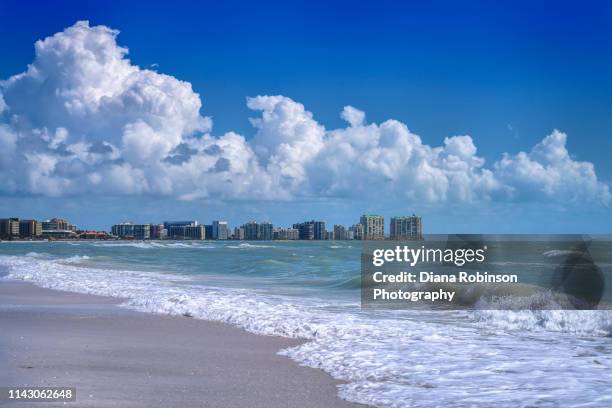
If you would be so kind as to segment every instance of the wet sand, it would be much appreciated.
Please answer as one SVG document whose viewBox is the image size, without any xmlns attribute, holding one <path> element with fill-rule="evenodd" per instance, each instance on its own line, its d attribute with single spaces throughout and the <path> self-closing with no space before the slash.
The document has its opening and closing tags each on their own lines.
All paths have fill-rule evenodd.
<svg viewBox="0 0 612 408">
<path fill-rule="evenodd" d="M 0 280 L 0 386 L 69 386 L 77 388 L 77 401 L 72 403 L 43 403 L 44 407 L 66 406 L 103 408 L 108 407 L 225 407 L 255 408 L 294 407 L 364 407 L 338 399 L 336 386 L 338 382 L 322 371 L 300 366 L 288 358 L 277 355 L 278 350 L 300 344 L 299 340 L 255 335 L 225 324 L 198 320 L 192 318 L 139 313 L 119 307 L 117 299 L 43 289 L 25 282 Z M 9 405 L 24 408 L 28 403 L 20 402 Z"/>
</svg>

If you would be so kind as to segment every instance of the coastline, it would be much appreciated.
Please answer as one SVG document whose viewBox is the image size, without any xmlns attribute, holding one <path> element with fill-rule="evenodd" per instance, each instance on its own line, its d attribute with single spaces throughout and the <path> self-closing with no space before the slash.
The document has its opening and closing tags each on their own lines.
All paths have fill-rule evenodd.
<svg viewBox="0 0 612 408">
<path fill-rule="evenodd" d="M 77 388 L 77 401 L 73 406 L 86 407 L 308 407 L 365 407 L 339 399 L 337 393 L 338 382 L 321 370 L 300 366 L 288 358 L 277 354 L 279 350 L 301 344 L 300 340 L 252 334 L 226 324 L 182 317 L 142 313 L 118 307 L 121 299 L 45 289 L 23 281 L 1 279 L 0 284 L 0 361 L 0 386 L 71 386 Z M 66 406 L 72 403 L 46 403 L 45 406 Z"/>
</svg>

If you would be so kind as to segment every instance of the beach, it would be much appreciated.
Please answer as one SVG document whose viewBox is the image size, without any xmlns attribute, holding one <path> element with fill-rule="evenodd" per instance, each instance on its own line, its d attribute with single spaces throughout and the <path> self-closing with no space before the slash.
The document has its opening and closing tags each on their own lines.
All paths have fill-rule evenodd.
<svg viewBox="0 0 612 408">
<path fill-rule="evenodd" d="M 45 403 L 44 406 L 113 407 L 362 407 L 337 398 L 336 380 L 322 371 L 300 366 L 288 358 L 277 354 L 279 350 L 301 344 L 300 340 L 252 334 L 226 324 L 178 316 L 143 313 L 117 307 L 121 299 L 44 289 L 22 281 L 0 280 L 0 382 L 4 386 L 53 386 L 76 387 L 78 400 L 74 403 Z M 14 403 L 13 406 L 27 406 L 27 403 Z"/>
<path fill-rule="evenodd" d="M 589 311 L 555 310 L 381 310 L 360 308 L 360 246 L 350 242 L 202 241 L 198 242 L 154 241 L 7 243 L 0 244 L 0 291 L 1 317 L 0 352 L 9 354 L 0 358 L 0 384 L 76 386 L 80 406 L 159 406 L 324 407 L 351 406 L 347 401 L 379 407 L 408 408 L 454 407 L 581 406 L 608 408 L 612 402 L 609 391 L 612 380 L 612 314 L 609 310 Z M 537 256 L 562 247 L 537 247 L 527 242 L 534 259 L 525 259 L 525 246 L 506 253 L 502 272 L 531 274 L 539 270 Z M 599 266 L 612 265 L 611 251 L 603 251 Z"/>
</svg>

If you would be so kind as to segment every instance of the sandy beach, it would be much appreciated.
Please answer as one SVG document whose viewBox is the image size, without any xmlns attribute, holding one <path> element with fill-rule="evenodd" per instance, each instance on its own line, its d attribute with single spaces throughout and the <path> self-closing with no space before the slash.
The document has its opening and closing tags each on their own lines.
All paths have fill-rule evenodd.
<svg viewBox="0 0 612 408">
<path fill-rule="evenodd" d="M 44 406 L 113 407 L 345 407 L 360 407 L 337 398 L 337 382 L 323 371 L 299 366 L 288 358 L 277 355 L 278 350 L 299 344 L 299 340 L 254 335 L 228 325 L 189 318 L 141 313 L 118 307 L 118 299 L 42 289 L 25 282 L 0 280 L 0 386 L 71 386 L 77 388 L 77 402 L 64 404 L 45 403 Z M 27 406 L 28 403 L 14 403 L 13 406 Z"/>
</svg>

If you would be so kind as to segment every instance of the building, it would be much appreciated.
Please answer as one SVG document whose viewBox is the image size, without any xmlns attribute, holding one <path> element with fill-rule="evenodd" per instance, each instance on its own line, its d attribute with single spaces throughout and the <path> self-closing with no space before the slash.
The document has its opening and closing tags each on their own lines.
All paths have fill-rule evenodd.
<svg viewBox="0 0 612 408">
<path fill-rule="evenodd" d="M 63 219 L 54 218 L 42 222 L 42 231 L 53 231 L 76 232 L 77 230 L 76 226 Z"/>
<path fill-rule="evenodd" d="M 19 236 L 22 238 L 33 238 L 42 236 L 42 224 L 35 220 L 20 220 L 18 225 L 19 227 Z"/>
<path fill-rule="evenodd" d="M 195 226 L 187 226 L 183 227 L 184 229 L 184 233 L 183 235 L 184 239 L 197 240 L 202 240 L 206 239 L 206 231 L 203 225 L 199 225 Z"/>
<path fill-rule="evenodd" d="M 167 230 L 165 229 L 163 224 L 151 224 L 150 227 L 150 238 L 156 240 L 161 240 L 166 238 L 167 236 Z"/>
<path fill-rule="evenodd" d="M 251 221 L 243 225 L 244 231 L 244 240 L 273 240 L 273 224 L 268 222 L 263 222 L 259 224 L 255 221 Z"/>
<path fill-rule="evenodd" d="M 243 225 L 244 231 L 244 239 L 247 240 L 257 240 L 258 238 L 258 223 L 255 221 L 251 221 Z"/>
<path fill-rule="evenodd" d="M 400 216 L 392 217 L 390 223 L 390 239 L 395 240 L 423 240 L 422 225 L 422 219 L 414 214 L 411 216 Z"/>
<path fill-rule="evenodd" d="M 299 230 L 292 228 L 278 228 L 273 231 L 273 239 L 276 240 L 298 240 L 299 238 Z"/>
<path fill-rule="evenodd" d="M 355 239 L 354 237 L 354 233 L 351 229 L 345 231 L 345 239 L 347 240 L 351 240 Z"/>
<path fill-rule="evenodd" d="M 150 224 L 136 224 L 129 222 L 124 223 L 116 224 L 111 227 L 112 234 L 116 236 L 124 239 L 147 240 L 151 238 L 150 231 Z"/>
<path fill-rule="evenodd" d="M 235 240 L 244 240 L 245 238 L 245 231 L 244 227 L 237 227 L 234 229 L 234 233 L 232 237 Z"/>
<path fill-rule="evenodd" d="M 79 233 L 79 239 L 98 240 L 103 240 L 110 239 L 113 237 L 104 231 L 84 231 Z"/>
<path fill-rule="evenodd" d="M 212 237 L 213 226 L 211 225 L 204 225 L 205 235 L 205 239 L 210 240 L 214 239 Z"/>
<path fill-rule="evenodd" d="M 360 224 L 363 225 L 363 240 L 380 240 L 384 239 L 384 217 L 379 215 L 362 215 L 360 219 Z"/>
<path fill-rule="evenodd" d="M 334 225 L 333 234 L 335 240 L 346 240 L 346 230 L 344 226 L 340 225 Z"/>
<path fill-rule="evenodd" d="M 335 240 L 335 238 L 334 231 L 326 231 L 326 240 Z"/>
<path fill-rule="evenodd" d="M 312 220 L 301 223 L 293 224 L 293 228 L 299 230 L 300 240 L 326 240 L 326 235 L 325 222 Z"/>
<path fill-rule="evenodd" d="M 227 240 L 229 237 L 229 230 L 228 225 L 226 221 L 216 221 L 216 220 L 212 222 L 212 239 L 217 240 Z"/>
<path fill-rule="evenodd" d="M 204 225 L 174 225 L 169 227 L 168 232 L 168 237 L 172 239 L 179 240 L 202 240 L 206 239 L 206 229 Z"/>
<path fill-rule="evenodd" d="M 59 238 L 57 239 L 75 238 L 77 237 L 76 230 L 77 232 L 77 227 L 66 220 L 62 219 L 54 218 L 42 222 L 42 236 L 46 238 Z"/>
<path fill-rule="evenodd" d="M 353 226 L 349 227 L 349 231 L 347 231 L 347 235 L 349 235 L 352 237 L 349 239 L 359 240 L 363 240 L 364 234 L 364 229 L 362 224 L 354 224 Z"/>
<path fill-rule="evenodd" d="M 305 222 L 307 223 L 301 223 L 293 224 L 293 229 L 295 229 L 299 231 L 299 239 L 302 240 L 313 240 L 314 238 L 314 225 L 311 223 Z"/>
<path fill-rule="evenodd" d="M 272 240 L 273 238 L 273 224 L 269 222 L 264 222 L 259 225 L 259 239 L 262 240 Z"/>
<path fill-rule="evenodd" d="M 20 230 L 19 218 L 7 218 L 5 219 L 0 219 L 0 237 L 5 239 L 19 236 Z"/>
<path fill-rule="evenodd" d="M 176 240 L 202 240 L 206 239 L 206 230 L 204 225 L 170 225 L 167 230 L 167 234 L 168 238 Z"/>
<path fill-rule="evenodd" d="M 173 226 L 198 226 L 198 221 L 196 220 L 192 220 L 188 221 L 164 221 L 163 226 L 164 224 L 164 228 L 168 229 Z"/>
</svg>

